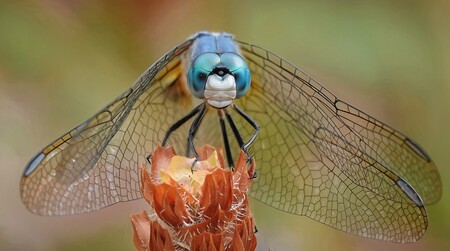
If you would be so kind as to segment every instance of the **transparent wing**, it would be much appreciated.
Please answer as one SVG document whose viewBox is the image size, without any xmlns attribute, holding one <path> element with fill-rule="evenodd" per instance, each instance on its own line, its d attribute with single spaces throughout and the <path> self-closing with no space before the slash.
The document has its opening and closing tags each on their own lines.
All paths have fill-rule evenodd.
<svg viewBox="0 0 450 251">
<path fill-rule="evenodd" d="M 186 111 L 181 104 L 190 102 L 191 96 L 183 86 L 183 80 L 180 76 L 183 67 L 181 58 L 188 49 L 195 38 L 191 38 L 170 51 L 147 70 L 143 74 L 132 87 L 123 93 L 99 112 L 89 119 L 55 141 L 45 148 L 32 159 L 26 168 L 21 181 L 21 190 L 22 200 L 29 210 L 37 214 L 46 215 L 60 215 L 81 213 L 99 209 L 118 202 L 136 199 L 141 197 L 138 171 L 139 165 L 145 163 L 145 158 L 148 154 L 161 140 L 168 127 L 178 118 L 184 115 Z"/>
<path fill-rule="evenodd" d="M 261 132 L 252 147 L 257 166 L 257 176 L 252 187 L 250 193 L 254 198 L 282 211 L 300 215 L 304 215 L 330 226 L 350 233 L 373 238 L 401 242 L 410 242 L 419 239 L 427 228 L 427 215 L 423 201 L 429 204 L 438 200 L 442 190 L 440 178 L 434 163 L 420 147 L 407 137 L 366 114 L 340 100 L 300 70 L 265 49 L 245 43 L 239 42 L 243 54 L 247 59 L 252 75 L 252 86 L 249 94 L 236 103 L 261 125 Z M 242 131 L 246 131 L 243 119 L 237 119 Z"/>
</svg>

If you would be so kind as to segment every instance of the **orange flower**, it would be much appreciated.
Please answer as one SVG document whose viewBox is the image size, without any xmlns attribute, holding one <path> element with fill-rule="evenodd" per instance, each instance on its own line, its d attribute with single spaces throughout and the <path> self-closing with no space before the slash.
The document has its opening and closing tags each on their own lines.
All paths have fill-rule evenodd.
<svg viewBox="0 0 450 251">
<path fill-rule="evenodd" d="M 199 149 L 200 161 L 195 164 L 194 172 L 190 170 L 194 159 L 178 156 L 172 147 L 157 147 L 152 155 L 152 168 L 148 171 L 141 167 L 142 194 L 151 207 L 151 212 L 132 215 L 131 219 L 133 226 L 135 247 L 140 250 L 254 250 L 256 246 L 255 226 L 253 218 L 249 210 L 247 192 L 254 169 L 253 163 L 247 171 L 247 155 L 241 151 L 234 171 L 224 168 L 223 156 L 211 146 L 206 146 Z"/>
</svg>

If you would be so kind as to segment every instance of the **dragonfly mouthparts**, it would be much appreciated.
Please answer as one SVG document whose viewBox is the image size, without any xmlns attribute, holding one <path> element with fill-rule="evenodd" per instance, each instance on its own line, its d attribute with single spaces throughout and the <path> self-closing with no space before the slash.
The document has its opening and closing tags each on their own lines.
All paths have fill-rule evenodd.
<svg viewBox="0 0 450 251">
<path fill-rule="evenodd" d="M 229 74 L 227 74 L 222 77 L 216 74 L 212 74 L 207 79 L 205 87 L 204 96 L 208 103 L 212 106 L 218 108 L 222 108 L 226 107 L 231 104 L 232 100 L 236 97 L 236 85 L 235 80 L 233 76 Z"/>
</svg>

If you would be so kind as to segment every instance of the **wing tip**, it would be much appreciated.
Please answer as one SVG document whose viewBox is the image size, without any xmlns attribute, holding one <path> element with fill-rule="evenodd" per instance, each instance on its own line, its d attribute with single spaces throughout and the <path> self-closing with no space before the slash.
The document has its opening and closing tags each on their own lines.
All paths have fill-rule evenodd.
<svg viewBox="0 0 450 251">
<path fill-rule="evenodd" d="M 40 152 L 34 156 L 26 166 L 24 170 L 23 175 L 25 177 L 27 177 L 35 171 L 38 166 L 45 157 L 46 155 L 42 152 Z"/>
<path fill-rule="evenodd" d="M 415 191 L 413 187 L 412 187 L 406 182 L 402 179 L 400 177 L 400 179 L 396 181 L 397 184 L 401 189 L 416 205 L 420 207 L 424 207 L 424 203 L 422 199 L 419 194 Z"/>
<path fill-rule="evenodd" d="M 405 142 L 409 148 L 415 152 L 416 154 L 420 156 L 428 162 L 432 162 L 432 160 L 431 158 L 425 151 L 421 146 L 411 139 L 406 137 Z"/>
</svg>

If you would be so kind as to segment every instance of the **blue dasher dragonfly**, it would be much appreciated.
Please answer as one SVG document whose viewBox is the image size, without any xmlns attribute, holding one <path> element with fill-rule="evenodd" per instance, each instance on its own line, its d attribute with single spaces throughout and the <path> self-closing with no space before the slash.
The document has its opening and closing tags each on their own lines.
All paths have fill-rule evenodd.
<svg viewBox="0 0 450 251">
<path fill-rule="evenodd" d="M 233 157 L 241 150 L 250 151 L 257 164 L 257 175 L 249 192 L 252 197 L 276 209 L 296 215 L 303 215 L 342 231 L 366 237 L 397 242 L 413 242 L 423 236 L 429 222 L 425 205 L 439 201 L 442 191 L 442 184 L 437 168 L 426 152 L 410 138 L 338 98 L 301 70 L 266 49 L 236 40 L 228 33 L 199 32 L 171 50 L 145 71 L 133 85 L 93 116 L 47 146 L 32 159 L 25 168 L 21 182 L 22 201 L 31 212 L 42 215 L 63 215 L 89 212 L 117 203 L 141 198 L 138 169 L 141 164 L 152 165 L 147 160 L 148 153 L 159 144 L 176 146 L 177 152 L 196 157 L 195 144 L 224 145 L 229 166 L 233 166 Z"/>
</svg>

